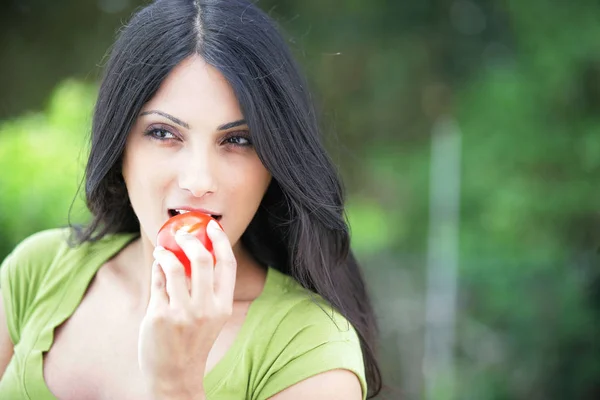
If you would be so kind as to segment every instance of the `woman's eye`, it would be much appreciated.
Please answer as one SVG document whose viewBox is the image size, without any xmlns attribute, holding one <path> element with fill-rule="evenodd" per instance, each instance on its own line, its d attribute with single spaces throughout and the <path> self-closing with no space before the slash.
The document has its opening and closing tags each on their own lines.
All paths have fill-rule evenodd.
<svg viewBox="0 0 600 400">
<path fill-rule="evenodd" d="M 167 130 L 163 128 L 151 128 L 145 132 L 145 135 L 157 140 L 167 140 L 176 138 L 174 134 Z"/>
<path fill-rule="evenodd" d="M 232 136 L 225 139 L 225 143 L 241 147 L 248 147 L 252 145 L 252 143 L 249 138 L 242 136 Z"/>
</svg>

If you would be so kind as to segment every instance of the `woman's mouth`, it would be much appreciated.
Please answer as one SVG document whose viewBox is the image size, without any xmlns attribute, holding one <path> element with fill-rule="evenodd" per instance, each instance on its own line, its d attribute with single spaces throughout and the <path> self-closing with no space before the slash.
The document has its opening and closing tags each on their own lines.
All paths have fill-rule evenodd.
<svg viewBox="0 0 600 400">
<path fill-rule="evenodd" d="M 174 217 L 174 216 L 190 212 L 190 210 L 176 209 L 169 209 L 168 212 L 170 217 Z M 222 215 L 216 214 L 212 214 L 204 213 L 209 215 L 213 218 L 218 221 L 222 218 Z"/>
</svg>

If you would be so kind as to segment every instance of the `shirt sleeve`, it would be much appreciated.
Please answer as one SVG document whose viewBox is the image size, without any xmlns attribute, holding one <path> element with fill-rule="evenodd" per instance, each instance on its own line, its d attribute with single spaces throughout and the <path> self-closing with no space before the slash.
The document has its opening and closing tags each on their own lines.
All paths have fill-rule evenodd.
<svg viewBox="0 0 600 400">
<path fill-rule="evenodd" d="M 293 313 L 289 313 L 285 320 L 281 323 L 270 341 L 269 352 L 275 355 L 272 360 L 262 384 L 251 398 L 258 400 L 265 400 L 293 385 L 312 376 L 328 371 L 338 369 L 344 369 L 353 372 L 359 380 L 363 391 L 363 399 L 366 398 L 367 388 L 361 346 L 357 335 L 354 329 L 342 315 L 324 307 L 320 306 L 309 300 L 296 307 Z"/>
<path fill-rule="evenodd" d="M 22 241 L 4 260 L 0 266 L 0 290 L 2 294 L 8 329 L 13 344 L 19 343 L 23 326 L 26 322 L 37 292 L 36 288 L 42 283 L 46 270 L 45 266 L 50 265 L 53 259 L 53 253 L 56 254 L 58 246 L 66 237 L 64 230 L 55 229 L 37 233 Z"/>
</svg>

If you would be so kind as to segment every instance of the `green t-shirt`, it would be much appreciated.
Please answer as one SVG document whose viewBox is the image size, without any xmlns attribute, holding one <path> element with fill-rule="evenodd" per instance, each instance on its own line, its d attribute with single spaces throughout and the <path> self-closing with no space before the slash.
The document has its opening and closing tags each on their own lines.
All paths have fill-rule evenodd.
<svg viewBox="0 0 600 400">
<path fill-rule="evenodd" d="M 356 332 L 346 319 L 302 287 L 292 278 L 270 267 L 263 292 L 251 305 L 244 323 L 231 347 L 222 359 L 205 377 L 204 385 L 208 399 L 231 400 L 249 399 L 254 400 L 266 399 L 294 384 L 313 375 L 333 369 L 346 369 L 355 373 L 361 382 L 364 399 L 367 390 L 361 349 Z M 54 329 L 71 316 L 81 301 L 90 282 L 100 267 L 136 237 L 131 234 L 110 235 L 95 243 L 87 243 L 75 248 L 69 247 L 66 242 L 69 232 L 66 228 L 42 231 L 26 239 L 5 259 L 0 268 L 0 286 L 4 302 L 8 328 L 14 347 L 14 354 L 0 382 L 0 399 L 55 400 L 43 379 L 43 354 L 52 346 Z"/>
</svg>

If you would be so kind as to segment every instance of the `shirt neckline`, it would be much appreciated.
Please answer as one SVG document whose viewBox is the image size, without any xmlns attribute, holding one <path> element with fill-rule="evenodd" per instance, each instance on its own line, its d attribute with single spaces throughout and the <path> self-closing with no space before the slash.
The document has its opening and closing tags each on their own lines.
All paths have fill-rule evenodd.
<svg viewBox="0 0 600 400">
<path fill-rule="evenodd" d="M 55 310 L 49 315 L 27 357 L 24 368 L 24 388 L 29 398 L 57 399 L 49 389 L 44 378 L 44 370 L 43 355 L 53 346 L 55 329 L 72 316 L 81 302 L 93 278 L 102 265 L 121 251 L 134 239 L 139 236 L 135 234 L 116 234 L 113 239 L 108 241 L 104 248 L 99 248 L 95 254 L 85 254 L 85 257 L 91 257 L 83 269 L 73 273 L 67 283 L 62 297 L 57 304 Z M 205 376 L 204 381 L 205 391 L 207 396 L 216 390 L 222 380 L 226 377 L 241 355 L 243 346 L 256 323 L 255 316 L 259 307 L 281 273 L 268 266 L 265 283 L 262 292 L 249 306 L 246 317 L 232 344 L 225 354 Z M 65 301 L 65 293 L 76 291 L 76 295 L 71 297 L 71 301 Z"/>
</svg>

